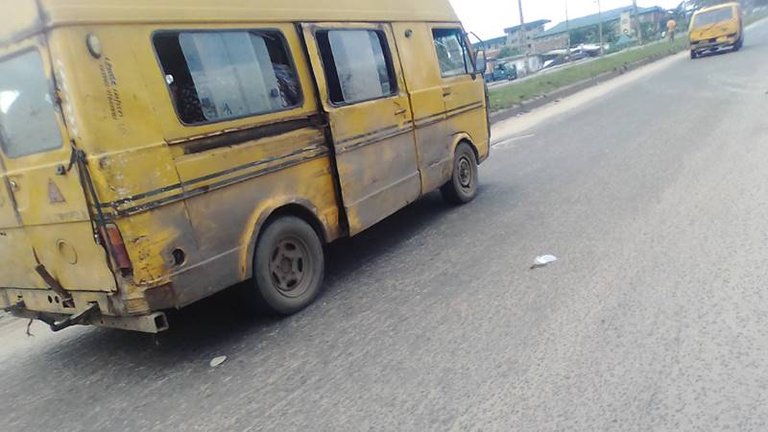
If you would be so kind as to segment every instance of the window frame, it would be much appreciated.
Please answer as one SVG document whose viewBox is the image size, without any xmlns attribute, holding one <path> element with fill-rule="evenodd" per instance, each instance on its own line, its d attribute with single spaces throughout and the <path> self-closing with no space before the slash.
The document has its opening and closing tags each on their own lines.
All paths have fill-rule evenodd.
<svg viewBox="0 0 768 432">
<path fill-rule="evenodd" d="M 312 29 L 312 34 L 322 69 L 327 94 L 325 96 L 327 102 L 331 107 L 338 108 L 345 107 L 378 100 L 382 100 L 398 96 L 400 93 L 400 84 L 398 72 L 395 63 L 386 30 L 379 25 L 374 27 L 319 27 Z M 381 43 L 383 40 L 382 51 L 387 69 L 390 76 L 393 87 L 389 94 L 352 102 L 337 103 L 332 100 L 329 89 L 329 79 L 326 66 L 325 61 L 321 52 L 317 34 L 323 32 L 327 33 L 333 31 L 368 31 L 376 33 Z"/>
<path fill-rule="evenodd" d="M 0 133 L 0 151 L 4 157 L 10 160 L 16 160 L 32 156 L 41 155 L 46 153 L 63 149 L 66 136 L 64 132 L 62 115 L 60 106 L 56 101 L 57 90 L 55 79 L 47 75 L 49 65 L 44 54 L 38 47 L 33 45 L 8 54 L 0 56 L 0 62 L 7 61 L 27 54 L 31 52 L 36 52 L 41 60 L 42 68 L 42 72 L 44 77 L 53 102 L 52 107 L 54 115 L 54 121 L 59 137 L 59 145 L 55 147 L 42 149 L 33 152 L 12 156 L 6 151 L 6 142 Z"/>
<path fill-rule="evenodd" d="M 153 54 L 157 63 L 162 81 L 174 112 L 179 123 L 185 127 L 197 127 L 235 121 L 290 111 L 303 108 L 306 102 L 303 85 L 290 44 L 281 29 L 272 27 L 254 28 L 239 28 L 212 28 L 182 29 L 167 29 L 155 30 L 150 33 L 150 44 L 152 48 Z M 239 116 L 229 117 L 201 122 L 189 123 L 185 122 L 181 115 L 175 98 L 168 83 L 165 78 L 165 70 L 159 54 L 155 44 L 155 37 L 159 35 L 174 34 L 178 37 L 182 33 L 226 33 L 228 32 L 245 32 L 249 33 L 270 32 L 277 34 L 285 50 L 289 61 L 289 65 L 293 70 L 298 86 L 298 100 L 295 105 L 276 110 L 247 114 Z"/>
<path fill-rule="evenodd" d="M 471 76 L 480 73 L 475 70 L 475 65 L 467 61 L 472 59 L 473 52 L 467 47 L 466 33 L 463 28 L 450 26 L 435 26 L 430 29 L 433 44 L 433 50 L 440 75 L 442 79 L 450 79 L 463 76 Z M 455 74 L 445 75 L 440 65 L 440 58 L 435 44 L 436 40 L 434 33 L 435 30 L 445 30 L 458 32 L 459 40 L 462 50 L 463 56 L 462 56 L 465 72 Z"/>
</svg>

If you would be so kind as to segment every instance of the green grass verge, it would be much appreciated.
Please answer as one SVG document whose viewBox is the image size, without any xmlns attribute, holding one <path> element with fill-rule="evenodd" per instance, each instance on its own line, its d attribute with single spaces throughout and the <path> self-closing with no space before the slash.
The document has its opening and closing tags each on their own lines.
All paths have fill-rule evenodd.
<svg viewBox="0 0 768 432">
<path fill-rule="evenodd" d="M 556 90 L 616 69 L 624 65 L 633 63 L 647 58 L 663 56 L 678 52 L 687 49 L 686 33 L 681 33 L 674 43 L 663 42 L 651 44 L 635 49 L 631 49 L 583 64 L 579 64 L 557 71 L 543 74 L 506 86 L 490 90 L 490 99 L 491 111 L 499 111 Z M 757 21 L 768 18 L 768 11 L 758 14 L 748 15 L 743 24 L 748 25 Z"/>
<path fill-rule="evenodd" d="M 744 26 L 749 25 L 755 22 L 763 19 L 768 18 L 768 12 L 759 12 L 761 13 L 757 13 L 749 15 L 744 18 Z"/>
<path fill-rule="evenodd" d="M 538 76 L 503 87 L 490 90 L 491 106 L 491 111 L 499 111 L 546 94 L 556 90 L 616 69 L 616 68 L 648 58 L 669 55 L 688 48 L 686 34 L 682 32 L 674 43 L 663 42 L 647 45 L 640 48 L 628 50 L 583 64 L 579 64 L 557 71 Z M 748 25 L 760 20 L 768 18 L 768 12 L 745 16 L 743 24 Z"/>
<path fill-rule="evenodd" d="M 687 42 L 683 34 L 672 43 L 664 42 L 651 44 L 635 49 L 630 49 L 602 58 L 541 75 L 502 87 L 490 90 L 490 99 L 491 111 L 498 111 L 551 92 L 557 89 L 591 78 L 606 72 L 612 71 L 621 66 L 639 61 L 650 57 L 663 56 L 678 52 L 687 48 Z"/>
</svg>

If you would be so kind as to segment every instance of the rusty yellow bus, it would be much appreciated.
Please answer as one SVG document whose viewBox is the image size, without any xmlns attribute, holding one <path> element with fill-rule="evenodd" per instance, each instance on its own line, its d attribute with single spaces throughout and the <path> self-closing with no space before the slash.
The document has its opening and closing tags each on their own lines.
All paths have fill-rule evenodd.
<svg viewBox="0 0 768 432">
<path fill-rule="evenodd" d="M 719 52 L 726 49 L 733 51 L 740 50 L 744 42 L 744 34 L 741 5 L 736 2 L 729 2 L 708 7 L 695 11 L 691 17 L 689 29 L 689 46 L 691 59 L 695 59 L 705 54 Z"/>
<path fill-rule="evenodd" d="M 466 203 L 477 194 L 478 165 L 490 155 L 485 86 L 463 28 L 447 0 L 298 0 L 99 0 L 0 0 L 0 263 L 0 306 L 18 316 L 42 320 L 57 330 L 79 323 L 153 333 L 169 327 L 164 311 L 187 305 L 240 282 L 250 281 L 249 300 L 278 314 L 296 313 L 316 299 L 323 281 L 324 244 L 359 233 L 436 188 L 451 202 Z"/>
</svg>

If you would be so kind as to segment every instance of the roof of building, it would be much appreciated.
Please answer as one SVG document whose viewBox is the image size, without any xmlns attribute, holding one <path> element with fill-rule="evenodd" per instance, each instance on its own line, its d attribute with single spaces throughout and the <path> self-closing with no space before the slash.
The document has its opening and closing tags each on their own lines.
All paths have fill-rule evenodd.
<svg viewBox="0 0 768 432">
<path fill-rule="evenodd" d="M 484 40 L 480 42 L 473 43 L 472 45 L 475 47 L 485 47 L 498 43 L 505 44 L 507 39 L 507 36 L 501 36 L 497 37 Z"/>
<path fill-rule="evenodd" d="M 567 32 L 567 31 L 599 24 L 601 15 L 604 23 L 620 19 L 622 12 L 633 12 L 633 6 L 626 6 L 620 8 L 604 11 L 600 14 L 594 14 L 569 20 L 568 22 L 561 22 L 535 37 L 539 38 L 551 36 Z M 666 9 L 657 6 L 651 7 L 638 7 L 636 12 L 640 15 L 656 12 L 664 12 Z"/>
<path fill-rule="evenodd" d="M 525 29 L 527 30 L 538 27 L 542 26 L 551 22 L 550 20 L 543 19 L 532 22 L 525 23 Z M 521 27 L 521 25 L 511 27 L 503 29 L 505 33 L 513 33 L 519 31 Z"/>
</svg>

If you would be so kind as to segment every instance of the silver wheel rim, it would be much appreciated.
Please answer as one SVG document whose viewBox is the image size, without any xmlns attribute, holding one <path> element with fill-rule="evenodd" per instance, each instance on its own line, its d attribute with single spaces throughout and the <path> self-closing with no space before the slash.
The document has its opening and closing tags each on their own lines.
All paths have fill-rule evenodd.
<svg viewBox="0 0 768 432">
<path fill-rule="evenodd" d="M 472 181 L 473 173 L 472 165 L 467 156 L 463 156 L 459 159 L 457 169 L 459 184 L 463 189 L 467 190 L 471 189 L 472 185 Z"/>
<path fill-rule="evenodd" d="M 309 287 L 314 269 L 314 263 L 309 252 L 309 248 L 304 241 L 295 237 L 287 237 L 277 242 L 270 256 L 269 272 L 272 283 L 279 293 L 290 298 L 296 298 L 306 293 Z"/>
</svg>

